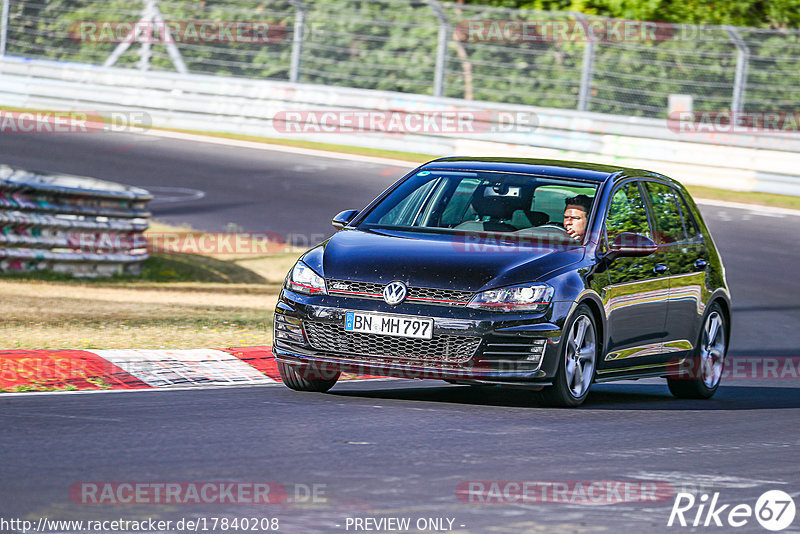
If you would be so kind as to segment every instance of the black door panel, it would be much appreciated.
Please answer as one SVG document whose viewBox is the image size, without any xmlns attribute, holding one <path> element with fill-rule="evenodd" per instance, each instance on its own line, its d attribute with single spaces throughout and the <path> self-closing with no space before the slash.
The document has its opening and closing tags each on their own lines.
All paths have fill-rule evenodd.
<svg viewBox="0 0 800 534">
<path fill-rule="evenodd" d="M 678 352 L 692 347 L 696 342 L 698 325 L 703 313 L 703 289 L 705 282 L 705 269 L 708 263 L 707 252 L 699 229 L 684 206 L 679 193 L 669 185 L 650 181 L 644 183 L 648 199 L 655 221 L 657 242 L 664 250 L 670 273 L 670 286 L 665 341 L 666 349 L 672 352 Z"/>
<path fill-rule="evenodd" d="M 607 351 L 603 365 L 605 369 L 615 369 L 652 364 L 661 361 L 661 343 L 664 337 L 669 291 L 669 271 L 666 253 L 661 249 L 653 254 L 643 257 L 618 257 L 607 265 L 609 285 L 605 293 L 605 310 L 608 318 L 609 336 Z M 634 180 L 623 184 L 613 193 L 606 219 L 605 234 L 609 243 L 621 232 L 631 232 L 652 238 L 653 234 L 639 186 Z"/>
</svg>

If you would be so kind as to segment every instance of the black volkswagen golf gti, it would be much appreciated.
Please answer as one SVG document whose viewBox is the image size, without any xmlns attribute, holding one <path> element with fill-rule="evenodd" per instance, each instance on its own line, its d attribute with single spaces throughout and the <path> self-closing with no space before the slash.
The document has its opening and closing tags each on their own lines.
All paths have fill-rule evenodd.
<svg viewBox="0 0 800 534">
<path fill-rule="evenodd" d="M 673 395 L 686 398 L 710 398 L 718 388 L 730 335 L 731 303 L 721 258 L 694 202 L 679 182 L 649 171 L 583 163 L 527 159 L 439 158 L 416 169 L 390 187 L 362 211 L 345 210 L 332 219 L 338 233 L 304 254 L 288 274 L 275 311 L 273 348 L 284 384 L 298 391 L 327 391 L 343 372 L 385 376 L 444 379 L 450 383 L 528 385 L 547 405 L 574 406 L 583 403 L 593 382 L 664 376 Z"/>
</svg>

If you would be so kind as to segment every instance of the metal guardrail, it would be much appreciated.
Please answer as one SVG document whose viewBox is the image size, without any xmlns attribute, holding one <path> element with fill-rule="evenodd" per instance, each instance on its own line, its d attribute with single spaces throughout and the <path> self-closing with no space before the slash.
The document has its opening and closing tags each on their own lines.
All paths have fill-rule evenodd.
<svg viewBox="0 0 800 534">
<path fill-rule="evenodd" d="M 169 0 L 45 2 L 41 0 L 3 0 L 0 54 L 154 71 L 173 71 L 411 93 L 625 115 L 665 117 L 669 94 L 692 95 L 695 109 L 711 111 L 795 111 L 800 92 L 795 81 L 800 63 L 799 30 L 691 25 L 627 21 L 567 12 L 511 9 L 434 0 L 228 0 L 209 2 Z M 185 31 L 186 23 L 218 20 L 263 23 L 273 30 L 266 40 L 200 37 Z M 162 27 L 164 21 L 176 22 L 177 28 L 154 41 L 141 29 L 134 31 L 130 25 Z M 109 28 L 130 28 L 115 40 L 102 32 L 102 21 L 117 21 Z"/>
<path fill-rule="evenodd" d="M 793 134 L 760 133 L 746 134 L 677 133 L 669 128 L 666 120 L 482 102 L 370 90 L 166 72 L 140 72 L 128 69 L 96 67 L 40 60 L 0 58 L 0 100 L 9 107 L 99 112 L 129 110 L 147 114 L 148 125 L 179 129 L 277 137 L 440 155 L 494 155 L 564 159 L 579 159 L 658 170 L 687 183 L 728 189 L 800 195 L 800 136 Z M 445 134 L 365 132 L 328 134 L 324 133 L 287 133 L 278 130 L 273 119 L 289 110 L 356 110 L 419 113 L 423 111 L 491 110 L 536 117 L 536 128 L 510 131 L 486 123 L 482 132 Z"/>
<path fill-rule="evenodd" d="M 77 277 L 99 277 L 117 274 L 140 274 L 142 262 L 148 257 L 147 243 L 142 233 L 147 229 L 149 214 L 145 205 L 153 197 L 145 190 L 87 177 L 46 174 L 0 165 L 0 272 L 28 272 L 44 270 L 70 274 Z"/>
</svg>

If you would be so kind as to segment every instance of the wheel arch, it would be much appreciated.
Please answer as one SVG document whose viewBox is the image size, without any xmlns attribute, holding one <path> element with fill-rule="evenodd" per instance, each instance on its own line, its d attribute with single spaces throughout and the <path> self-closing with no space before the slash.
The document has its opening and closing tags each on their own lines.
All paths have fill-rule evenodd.
<svg viewBox="0 0 800 534">
<path fill-rule="evenodd" d="M 709 301 L 707 308 L 710 308 L 713 304 L 717 304 L 722 311 L 727 327 L 725 331 L 726 337 L 726 347 L 729 347 L 732 328 L 732 312 L 730 300 L 724 292 L 716 292 Z"/>
<path fill-rule="evenodd" d="M 606 336 L 607 327 L 602 307 L 598 300 L 590 298 L 584 298 L 578 304 L 586 304 L 594 316 L 595 322 L 598 329 L 598 339 L 601 345 L 599 348 L 598 357 L 598 364 L 605 358 Z"/>
<path fill-rule="evenodd" d="M 600 349 L 598 353 L 598 363 L 602 362 L 605 356 L 605 349 L 607 345 L 607 337 L 608 330 L 606 318 L 602 301 L 599 295 L 595 291 L 587 290 L 578 295 L 567 317 L 567 321 L 571 319 L 577 309 L 580 305 L 585 304 L 591 312 L 598 330 L 597 337 L 600 343 Z"/>
</svg>

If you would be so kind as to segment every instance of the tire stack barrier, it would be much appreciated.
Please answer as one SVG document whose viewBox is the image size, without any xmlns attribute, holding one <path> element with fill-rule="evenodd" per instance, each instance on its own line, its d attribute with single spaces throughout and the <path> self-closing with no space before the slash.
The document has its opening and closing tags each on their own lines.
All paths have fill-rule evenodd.
<svg viewBox="0 0 800 534">
<path fill-rule="evenodd" d="M 76 277 L 104 277 L 120 274 L 139 275 L 143 261 L 149 257 L 146 240 L 142 234 L 149 227 L 147 203 L 153 196 L 143 189 L 87 177 L 47 174 L 0 165 L 0 272 L 21 272 L 50 271 L 70 274 Z"/>
</svg>

